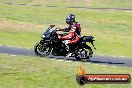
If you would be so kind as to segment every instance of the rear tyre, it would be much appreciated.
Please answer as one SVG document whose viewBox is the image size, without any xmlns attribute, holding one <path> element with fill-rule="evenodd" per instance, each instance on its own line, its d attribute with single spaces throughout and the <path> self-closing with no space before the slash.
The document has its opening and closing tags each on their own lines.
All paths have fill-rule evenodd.
<svg viewBox="0 0 132 88">
<path fill-rule="evenodd" d="M 75 56 L 75 57 L 77 61 L 81 61 L 81 58 L 79 56 Z"/>
<path fill-rule="evenodd" d="M 75 56 L 76 59 L 81 61 L 85 62 L 89 61 L 89 58 L 90 60 L 93 54 L 93 52 L 91 48 L 92 47 L 88 47 L 81 50 L 80 48 L 78 55 Z"/>
<path fill-rule="evenodd" d="M 90 46 L 88 49 L 89 53 L 87 53 L 88 55 L 86 57 L 88 60 L 91 59 L 91 58 L 93 54 L 93 52 Z"/>
</svg>

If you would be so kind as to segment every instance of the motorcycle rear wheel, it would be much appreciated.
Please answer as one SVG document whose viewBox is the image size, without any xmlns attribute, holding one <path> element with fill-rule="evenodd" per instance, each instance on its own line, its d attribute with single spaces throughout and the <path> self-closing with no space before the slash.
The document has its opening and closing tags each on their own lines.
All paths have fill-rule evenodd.
<svg viewBox="0 0 132 88">
<path fill-rule="evenodd" d="M 89 60 L 92 56 L 93 54 L 93 52 L 90 46 L 89 48 L 85 48 L 83 52 L 85 52 L 85 57 L 81 57 L 80 55 L 76 55 L 75 58 L 78 60 L 85 62 L 89 61 Z"/>
</svg>

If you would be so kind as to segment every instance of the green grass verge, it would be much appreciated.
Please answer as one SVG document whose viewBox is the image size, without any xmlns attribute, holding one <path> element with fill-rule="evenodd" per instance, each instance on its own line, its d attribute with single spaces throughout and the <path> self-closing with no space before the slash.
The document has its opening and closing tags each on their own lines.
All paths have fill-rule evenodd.
<svg viewBox="0 0 132 88">
<path fill-rule="evenodd" d="M 0 0 L 0 3 L 17 3 L 22 4 L 31 3 L 33 1 L 31 0 Z"/>
<path fill-rule="evenodd" d="M 82 86 L 81 86 L 77 84 L 75 78 L 76 80 L 77 69 L 81 64 L 88 74 L 102 74 L 106 73 L 111 74 L 128 74 L 132 75 L 132 68 L 122 67 L 105 66 L 90 64 L 92 63 L 82 63 L 70 62 L 72 63 L 64 62 L 60 62 L 56 60 L 50 60 L 47 58 L 31 57 L 15 56 L 9 56 L 0 54 L 0 88 L 13 88 L 17 87 L 22 88 L 114 88 L 112 87 L 119 88 L 130 88 L 132 85 L 132 83 L 128 84 L 90 84 Z"/>
<path fill-rule="evenodd" d="M 130 0 L 93 0 L 92 5 L 90 6 L 95 7 L 103 7 L 103 8 L 107 7 L 111 8 L 109 7 L 115 8 L 113 7 L 118 7 L 123 8 L 124 7 L 128 8 L 132 8 L 132 1 Z"/>
<path fill-rule="evenodd" d="M 11 31 L 11 29 L 6 29 L 6 31 L 3 31 L 1 28 L 0 35 L 2 36 L 4 36 L 0 38 L 0 44 L 3 45 L 8 45 L 6 46 L 11 45 L 15 47 L 21 47 L 19 46 L 29 48 L 33 48 L 36 43 L 39 42 L 40 38 L 41 40 L 40 35 L 42 35 L 42 33 L 31 32 L 25 31 Z"/>
<path fill-rule="evenodd" d="M 9 3 L 22 4 L 37 4 L 47 6 L 82 6 L 86 5 L 86 2 L 85 1 L 75 0 L 58 0 L 54 1 L 48 0 L 5 0 L 7 1 L 3 0 L 0 0 L 0 3 Z M 74 1 L 74 5 L 73 3 Z M 64 2 L 65 2 L 65 3 L 64 4 Z"/>
</svg>

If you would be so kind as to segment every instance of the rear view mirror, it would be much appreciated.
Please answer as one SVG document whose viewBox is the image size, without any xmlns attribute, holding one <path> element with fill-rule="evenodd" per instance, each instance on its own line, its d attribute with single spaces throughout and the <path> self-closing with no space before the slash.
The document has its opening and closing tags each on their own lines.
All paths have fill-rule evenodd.
<svg viewBox="0 0 132 88">
<path fill-rule="evenodd" d="M 56 25 L 50 25 L 51 29 L 52 28 Z"/>
</svg>

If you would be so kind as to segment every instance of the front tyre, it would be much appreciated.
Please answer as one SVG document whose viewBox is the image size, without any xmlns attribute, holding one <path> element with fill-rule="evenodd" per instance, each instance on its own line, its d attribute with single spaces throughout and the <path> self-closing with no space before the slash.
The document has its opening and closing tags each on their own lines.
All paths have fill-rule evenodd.
<svg viewBox="0 0 132 88">
<path fill-rule="evenodd" d="M 47 56 L 51 53 L 47 50 L 49 50 L 48 46 L 47 48 L 44 48 L 42 44 L 38 43 L 34 46 L 34 53 L 38 56 L 45 57 L 43 56 Z"/>
</svg>

